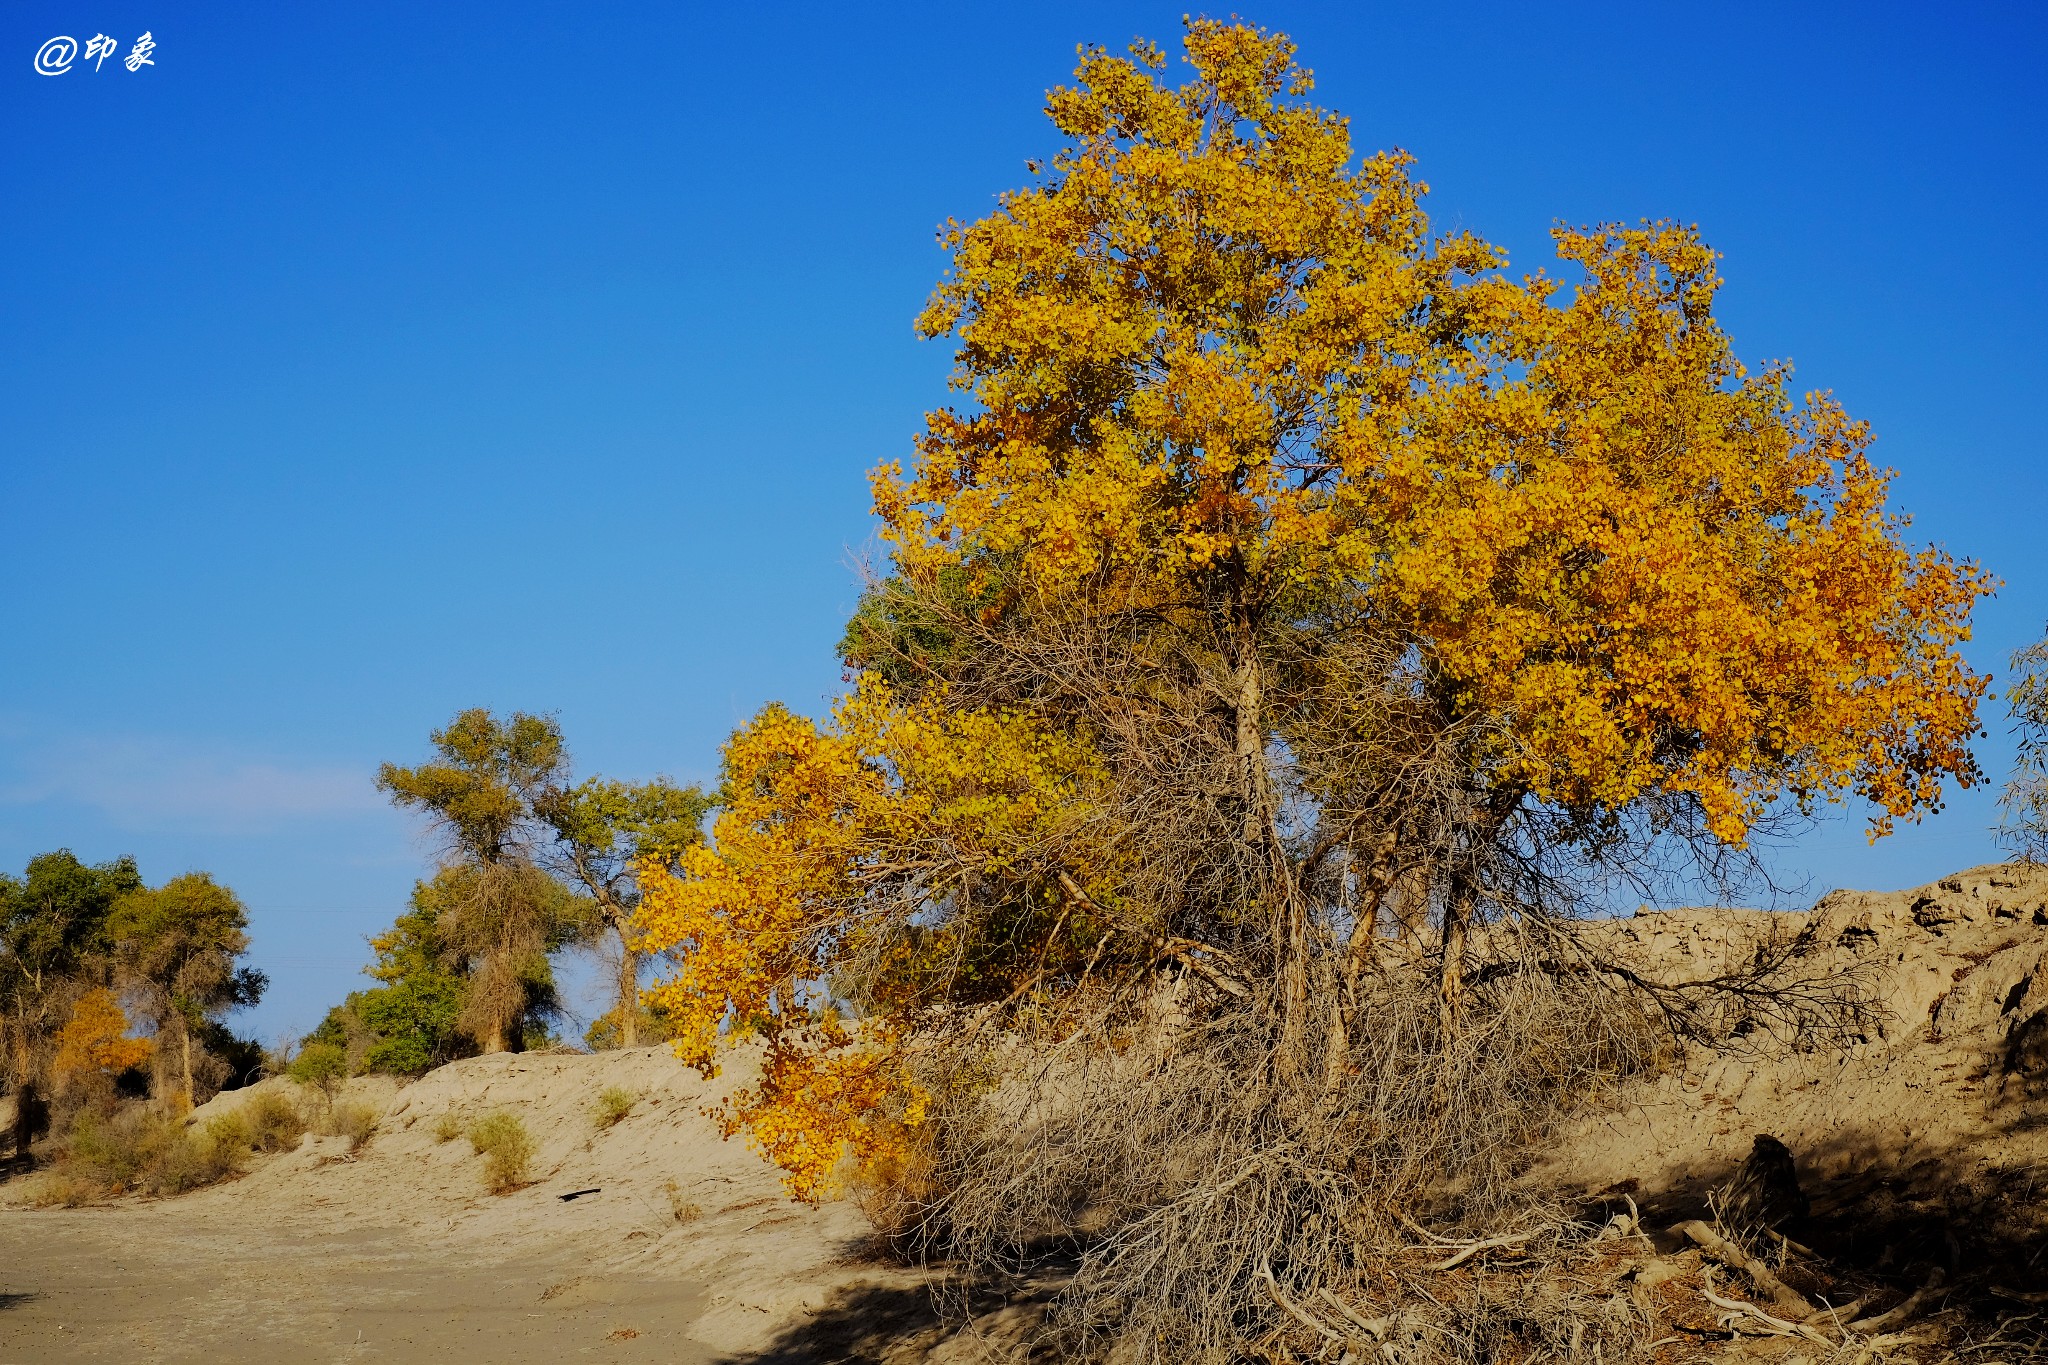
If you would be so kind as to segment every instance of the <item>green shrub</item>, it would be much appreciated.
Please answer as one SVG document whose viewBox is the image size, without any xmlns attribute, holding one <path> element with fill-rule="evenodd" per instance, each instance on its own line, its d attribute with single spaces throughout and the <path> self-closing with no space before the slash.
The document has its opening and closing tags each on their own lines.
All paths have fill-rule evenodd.
<svg viewBox="0 0 2048 1365">
<path fill-rule="evenodd" d="M 432 1132 L 437 1143 L 447 1143 L 464 1134 L 465 1120 L 456 1111 L 450 1110 L 442 1113 L 436 1120 Z"/>
<path fill-rule="evenodd" d="M 637 1103 L 637 1096 L 621 1087 L 615 1086 L 606 1088 L 599 1096 L 593 1114 L 594 1125 L 600 1130 L 611 1128 L 628 1116 Z"/>
<path fill-rule="evenodd" d="M 469 1124 L 467 1132 L 473 1151 L 486 1157 L 485 1186 L 494 1194 L 503 1194 L 529 1183 L 527 1177 L 536 1146 L 520 1118 L 500 1110 Z"/>
<path fill-rule="evenodd" d="M 332 1042 L 315 1041 L 306 1044 L 286 1072 L 291 1079 L 301 1084 L 318 1088 L 330 1101 L 348 1078 L 350 1068 L 345 1048 Z"/>
</svg>

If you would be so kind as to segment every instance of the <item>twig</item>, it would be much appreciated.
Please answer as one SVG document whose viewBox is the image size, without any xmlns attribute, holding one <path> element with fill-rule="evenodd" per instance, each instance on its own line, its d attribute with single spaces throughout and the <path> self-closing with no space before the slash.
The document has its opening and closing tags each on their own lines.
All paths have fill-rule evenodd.
<svg viewBox="0 0 2048 1365">
<path fill-rule="evenodd" d="M 1470 1243 L 1445 1260 L 1431 1264 L 1430 1269 L 1438 1271 L 1447 1271 L 1480 1253 L 1487 1250 L 1524 1244 L 1539 1234 L 1543 1229 L 1533 1229 L 1524 1232 L 1488 1238 Z"/>
<path fill-rule="evenodd" d="M 1369 1320 L 1360 1316 L 1327 1288 L 1318 1289 L 1318 1294 L 1347 1319 L 1376 1340 L 1384 1339 L 1390 1327 L 1391 1319 L 1384 1317 Z"/>
<path fill-rule="evenodd" d="M 1350 1339 L 1332 1329 L 1289 1300 L 1281 1290 L 1270 1270 L 1269 1262 L 1263 1257 L 1256 1273 L 1265 1283 L 1269 1293 L 1278 1306 L 1305 1326 L 1341 1344 L 1348 1344 Z"/>
</svg>

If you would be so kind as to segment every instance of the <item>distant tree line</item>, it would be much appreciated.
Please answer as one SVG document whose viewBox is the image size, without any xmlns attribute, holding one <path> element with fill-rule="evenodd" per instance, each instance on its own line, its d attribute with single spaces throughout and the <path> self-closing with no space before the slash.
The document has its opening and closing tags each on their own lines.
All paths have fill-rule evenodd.
<svg viewBox="0 0 2048 1365">
<path fill-rule="evenodd" d="M 631 922 L 640 897 L 636 869 L 649 863 L 670 868 L 700 839 L 700 824 L 712 801 L 701 790 L 660 779 L 637 785 L 598 778 L 576 780 L 560 726 L 552 717 L 516 712 L 502 719 L 478 707 L 463 711 L 431 736 L 435 756 L 414 768 L 385 763 L 377 782 L 398 807 L 423 815 L 440 844 L 441 866 L 416 884 L 407 909 L 370 943 L 376 959 L 365 971 L 378 984 L 347 996 L 305 1040 L 307 1046 L 342 1050 L 350 1070 L 414 1074 L 462 1056 L 525 1049 L 546 1042 L 566 1016 L 551 961 L 565 947 L 593 948 L 616 959 L 612 1008 L 591 1025 L 585 1040 L 595 1047 L 628 1046 L 665 1035 L 664 1023 L 641 1003 L 642 952 Z"/>
<path fill-rule="evenodd" d="M 121 1087 L 142 1091 L 179 1110 L 252 1077 L 261 1064 L 261 1049 L 227 1030 L 225 1016 L 258 1001 L 267 984 L 264 974 L 240 962 L 249 948 L 247 912 L 238 896 L 203 871 L 180 875 L 153 889 L 145 884 L 133 857 L 89 866 L 65 848 L 30 859 L 22 877 L 0 874 L 0 1044 L 4 1044 L 4 1081 L 14 1101 L 12 1140 L 18 1158 L 50 1121 L 52 1101 L 69 1110 L 110 1098 Z M 147 1035 L 130 1038 L 131 1014 Z"/>
</svg>

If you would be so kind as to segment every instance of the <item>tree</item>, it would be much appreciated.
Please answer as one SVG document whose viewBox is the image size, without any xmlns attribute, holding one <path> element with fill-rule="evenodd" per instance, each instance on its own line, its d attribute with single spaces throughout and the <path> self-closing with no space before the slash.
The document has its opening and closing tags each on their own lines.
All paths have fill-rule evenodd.
<svg viewBox="0 0 2048 1365">
<path fill-rule="evenodd" d="M 644 863 L 672 869 L 685 851 L 701 842 L 701 822 L 712 802 L 696 787 L 678 787 L 664 778 L 637 785 L 596 778 L 575 785 L 552 787 L 535 799 L 535 813 L 554 832 L 555 844 L 542 855 L 547 865 L 564 881 L 589 895 L 603 924 L 617 936 L 620 954 L 614 1036 L 618 1047 L 637 1047 L 643 1010 L 640 1001 L 641 960 L 632 918 L 640 898 L 635 869 Z"/>
<path fill-rule="evenodd" d="M 336 1006 L 306 1040 L 341 1047 L 357 1069 L 412 1076 L 475 1051 L 475 1044 L 459 1027 L 468 986 L 460 964 L 440 934 L 440 904 L 427 883 L 416 883 L 409 909 L 386 931 L 369 939 L 376 959 L 364 972 L 381 984 L 369 990 L 351 993 L 342 1005 Z"/>
<path fill-rule="evenodd" d="M 115 905 L 106 926 L 125 976 L 140 991 L 157 1031 L 163 1055 L 176 1066 L 177 1092 L 182 1103 L 196 1103 L 193 1036 L 230 1011 L 257 1004 L 268 981 L 262 972 L 236 963 L 248 951 L 247 912 L 239 897 L 201 871 L 174 878 L 158 888 L 132 890 Z"/>
<path fill-rule="evenodd" d="M 51 1034 L 68 1013 L 78 986 L 109 947 L 105 935 L 108 914 L 118 899 L 143 885 L 132 858 L 89 867 L 65 849 L 31 859 L 21 880 L 0 875 L 0 1005 L 8 1077 L 16 1096 L 14 1139 L 17 1156 L 26 1157 L 40 1109 L 41 1081 Z"/>
<path fill-rule="evenodd" d="M 1906 545 L 1862 426 L 1822 394 L 1794 402 L 1787 366 L 1745 370 L 1713 318 L 1717 258 L 1692 229 L 1662 224 L 1557 231 L 1568 280 L 1503 275 L 1503 253 L 1466 233 L 1432 234 L 1403 154 L 1354 159 L 1347 123 L 1303 100 L 1311 82 L 1285 39 L 1246 26 L 1189 22 L 1190 81 L 1170 88 L 1150 45 L 1123 59 L 1092 48 L 1046 109 L 1068 144 L 987 218 L 944 231 L 953 264 L 918 325 L 958 343 L 954 385 L 972 404 L 930 413 L 911 471 L 884 465 L 872 481 L 894 557 L 846 640 L 859 685 L 822 727 L 771 707 L 732 738 L 711 846 L 642 873 L 646 941 L 681 960 L 653 995 L 678 1021 L 678 1050 L 703 1067 L 743 1023 L 768 1038 L 764 1075 L 728 1112 L 813 1195 L 842 1163 L 926 1162 L 916 1224 L 1000 1263 L 1077 1205 L 1128 1211 L 1075 1281 L 1080 1303 L 1143 1306 L 1150 1351 L 1236 1350 L 1275 1304 L 1363 1291 L 1372 1238 L 1406 1209 L 1493 1207 L 1523 1146 L 1560 1110 L 1660 1055 L 1650 1024 L 1708 1039 L 1734 1006 L 1792 1028 L 1818 1028 L 1857 1002 L 1784 976 L 1797 965 L 1767 944 L 1731 977 L 1660 983 L 1619 960 L 1571 919 L 1612 883 L 1643 885 L 1673 858 L 1713 875 L 1772 819 L 1854 797 L 1869 803 L 1873 839 L 1979 777 L 1968 749 L 1984 684 L 1956 652 L 1989 580 L 1972 564 Z M 1064 1054 L 1079 1071 L 999 1089 L 985 1079 L 1006 1035 L 1019 1055 Z M 1191 1034 L 1157 1026 L 1164 991 L 1201 1023 Z M 841 999 L 867 1014 L 859 1031 L 834 1021 Z"/>
<path fill-rule="evenodd" d="M 519 1045 L 522 1022 L 556 1008 L 548 953 L 588 932 L 588 903 L 572 895 L 536 865 L 535 855 L 550 833 L 534 813 L 534 801 L 564 784 L 568 763 L 559 728 L 552 719 L 516 712 L 503 723 L 481 708 L 460 712 L 446 728 L 431 735 L 439 757 L 414 769 L 382 765 L 377 784 L 401 807 L 421 811 L 443 837 L 447 862 L 442 872 L 415 895 L 435 907 L 439 935 L 466 980 L 460 1025 L 490 1054 Z"/>
<path fill-rule="evenodd" d="M 53 1069 L 61 1084 L 93 1077 L 111 1078 L 141 1065 L 150 1058 L 154 1047 L 149 1039 L 128 1037 L 130 1022 L 111 990 L 101 987 L 85 992 L 73 1007 L 70 1019 L 57 1036 L 57 1048 Z"/>
<path fill-rule="evenodd" d="M 2001 842 L 2026 861 L 2040 861 L 2048 852 L 2048 637 L 2013 653 L 2010 664 L 2015 678 L 2005 694 L 2018 743 L 2017 762 L 2000 799 L 2004 814 L 1997 831 Z"/>
</svg>

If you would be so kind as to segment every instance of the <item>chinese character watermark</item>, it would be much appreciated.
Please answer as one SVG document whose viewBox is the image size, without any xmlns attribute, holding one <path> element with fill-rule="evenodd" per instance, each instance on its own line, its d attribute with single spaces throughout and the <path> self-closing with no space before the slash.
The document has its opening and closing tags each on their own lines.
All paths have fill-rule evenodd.
<svg viewBox="0 0 2048 1365">
<path fill-rule="evenodd" d="M 79 45 L 76 39 L 66 34 L 48 39 L 38 50 L 34 59 L 34 68 L 39 75 L 52 76 L 65 75 L 79 59 Z M 156 64 L 152 56 L 157 46 L 151 32 L 146 32 L 137 39 L 123 63 L 131 73 Z M 103 33 L 97 33 L 85 46 L 84 59 L 92 62 L 96 73 L 108 56 L 117 55 L 120 41 Z"/>
</svg>

